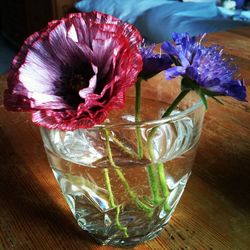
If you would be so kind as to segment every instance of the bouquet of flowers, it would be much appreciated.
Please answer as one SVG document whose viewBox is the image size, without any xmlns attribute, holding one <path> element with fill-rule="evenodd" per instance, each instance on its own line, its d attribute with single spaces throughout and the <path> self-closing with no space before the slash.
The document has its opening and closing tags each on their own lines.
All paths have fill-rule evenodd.
<svg viewBox="0 0 250 250">
<path fill-rule="evenodd" d="M 180 114 L 179 105 L 191 92 L 196 94 L 207 109 L 207 97 L 211 97 L 221 103 L 217 96 L 230 96 L 240 101 L 246 101 L 246 89 L 242 80 L 235 79 L 237 69 L 230 58 L 223 57 L 223 49 L 215 45 L 207 47 L 201 43 L 205 36 L 192 37 L 187 34 L 173 34 L 173 43 L 166 41 L 161 44 L 161 53 L 155 52 L 155 45 L 148 45 L 143 42 L 140 33 L 135 27 L 116 18 L 99 12 L 69 14 L 66 18 L 50 22 L 46 29 L 36 32 L 28 38 L 13 61 L 8 80 L 8 88 L 4 94 L 4 104 L 7 109 L 13 111 L 29 111 L 32 115 L 32 121 L 40 126 L 45 146 L 51 166 L 69 205 L 80 226 L 88 231 L 104 244 L 123 245 L 129 246 L 156 236 L 169 219 L 181 195 L 174 197 L 178 187 L 174 188 L 169 184 L 167 166 L 171 165 L 169 157 L 160 157 L 157 143 L 161 140 L 164 145 L 168 143 L 168 138 L 160 139 L 163 124 L 165 133 L 170 128 L 166 125 L 172 115 Z M 142 124 L 141 111 L 142 102 L 141 91 L 150 79 L 160 72 L 164 73 L 166 80 L 171 80 L 177 77 L 181 78 L 179 93 L 170 104 L 160 114 L 163 123 L 152 123 L 148 129 Z M 128 129 L 122 134 L 122 126 L 113 128 L 111 116 L 113 111 L 125 109 L 126 103 L 126 93 L 135 85 L 134 114 L 127 120 L 132 119 L 134 130 Z M 183 116 L 181 125 L 194 131 L 195 125 Z M 125 161 L 127 166 L 136 163 L 139 167 L 130 168 L 123 165 Z M 138 176 L 134 181 L 130 181 L 130 176 Z M 166 145 L 165 155 L 171 151 Z M 180 125 L 174 127 L 178 134 Z M 177 192 L 181 194 L 185 185 Z M 74 157 L 69 157 L 72 152 Z M 145 186 L 145 191 L 140 190 Z"/>
</svg>

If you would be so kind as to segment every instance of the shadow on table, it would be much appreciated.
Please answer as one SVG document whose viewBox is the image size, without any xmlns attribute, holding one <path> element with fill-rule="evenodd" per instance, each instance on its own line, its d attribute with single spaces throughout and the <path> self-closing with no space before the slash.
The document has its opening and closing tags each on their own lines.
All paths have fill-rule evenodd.
<svg viewBox="0 0 250 250">
<path fill-rule="evenodd" d="M 40 184 L 37 179 L 39 175 L 35 176 L 29 169 L 22 157 L 19 157 L 16 151 L 9 142 L 9 139 L 2 128 L 0 122 L 0 164 L 1 168 L 0 177 L 0 204 L 1 210 L 0 223 L 4 238 L 8 247 L 17 247 L 26 246 L 27 248 L 41 245 L 48 248 L 60 244 L 66 249 L 75 246 L 86 246 L 86 249 L 89 249 L 88 245 L 94 241 L 84 232 L 79 228 L 69 210 L 63 210 L 57 202 L 58 198 L 54 200 Z M 44 174 L 47 170 L 49 179 L 52 174 L 47 167 Z M 53 193 L 54 184 L 51 188 Z"/>
</svg>

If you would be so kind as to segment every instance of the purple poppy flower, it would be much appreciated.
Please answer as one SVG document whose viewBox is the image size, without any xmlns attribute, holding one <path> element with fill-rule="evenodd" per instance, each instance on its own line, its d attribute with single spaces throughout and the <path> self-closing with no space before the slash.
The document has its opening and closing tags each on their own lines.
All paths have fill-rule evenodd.
<svg viewBox="0 0 250 250">
<path fill-rule="evenodd" d="M 111 110 L 123 108 L 125 99 L 125 90 L 136 82 L 138 75 L 142 68 L 142 59 L 138 48 L 141 41 L 140 33 L 131 25 L 109 15 L 97 12 L 71 14 L 66 18 L 50 22 L 47 28 L 30 36 L 25 42 L 17 56 L 13 59 L 12 68 L 8 80 L 8 88 L 5 92 L 4 104 L 7 109 L 14 111 L 32 111 L 32 121 L 44 127 L 66 130 L 72 130 L 80 128 L 89 128 L 104 121 Z"/>
<path fill-rule="evenodd" d="M 155 75 L 160 72 L 169 68 L 173 62 L 168 54 L 160 54 L 154 53 L 154 48 L 155 50 L 156 45 L 154 44 L 147 46 L 147 45 L 143 43 L 140 48 L 140 53 L 142 57 L 143 61 L 143 69 L 140 75 L 143 79 L 147 79 Z"/>
<path fill-rule="evenodd" d="M 246 88 L 242 80 L 233 79 L 237 72 L 236 65 L 232 64 L 232 60 L 224 57 L 222 53 L 223 51 L 220 47 L 216 46 L 205 47 L 201 44 L 204 34 L 199 41 L 194 37 L 190 37 L 187 33 L 181 34 L 174 33 L 173 38 L 175 46 L 168 42 L 164 42 L 162 45 L 162 49 L 171 56 L 174 62 L 175 66 L 170 68 L 165 71 L 165 75 L 167 79 L 172 79 L 178 76 L 181 76 L 190 80 L 185 81 L 186 85 L 182 87 L 195 90 L 199 93 L 205 94 L 209 96 L 231 96 L 241 101 L 246 101 Z"/>
</svg>

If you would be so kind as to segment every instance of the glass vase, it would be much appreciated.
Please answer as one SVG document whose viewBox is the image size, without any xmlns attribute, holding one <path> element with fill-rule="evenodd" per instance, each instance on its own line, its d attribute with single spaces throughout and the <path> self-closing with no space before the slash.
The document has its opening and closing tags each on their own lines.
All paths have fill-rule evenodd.
<svg viewBox="0 0 250 250">
<path fill-rule="evenodd" d="M 89 233 L 101 244 L 108 245 L 130 247 L 142 242 L 152 239 L 157 236 L 170 219 L 180 199 L 190 175 L 203 122 L 204 108 L 201 102 L 189 95 L 168 118 L 160 119 L 168 104 L 162 101 L 153 100 L 148 97 L 142 98 L 141 103 L 142 108 L 140 122 L 135 122 L 134 111 L 134 97 L 129 95 L 126 99 L 126 106 L 124 110 L 111 113 L 109 117 L 104 124 L 88 129 L 80 129 L 73 131 L 50 130 L 45 128 L 41 128 L 41 133 L 49 162 L 55 177 L 70 208 L 77 222 L 81 228 Z"/>
</svg>

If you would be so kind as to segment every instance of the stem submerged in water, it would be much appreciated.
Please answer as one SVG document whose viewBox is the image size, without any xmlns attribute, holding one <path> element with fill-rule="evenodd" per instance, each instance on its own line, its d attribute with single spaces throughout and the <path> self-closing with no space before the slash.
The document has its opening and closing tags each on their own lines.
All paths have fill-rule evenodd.
<svg viewBox="0 0 250 250">
<path fill-rule="evenodd" d="M 104 169 L 105 182 L 108 192 L 110 204 L 112 208 L 116 207 L 114 200 L 114 196 L 112 190 L 109 176 L 109 172 L 107 168 Z"/>
<path fill-rule="evenodd" d="M 123 173 L 119 166 L 116 165 L 113 159 L 112 153 L 109 140 L 109 131 L 106 129 L 104 129 L 106 142 L 106 149 L 110 164 L 114 169 L 116 173 L 122 182 L 126 190 L 132 199 L 140 209 L 144 210 L 146 213 L 151 214 L 152 214 L 152 208 L 141 201 L 136 193 L 132 190 Z"/>
<path fill-rule="evenodd" d="M 136 95 L 135 112 L 135 121 L 138 122 L 140 121 L 140 104 L 141 98 L 141 79 L 139 78 L 135 86 L 136 88 Z M 143 146 L 142 139 L 141 130 L 139 126 L 136 127 L 137 146 L 137 147 L 139 159 L 142 159 L 143 157 Z"/>
<path fill-rule="evenodd" d="M 162 199 L 161 199 L 158 186 L 159 185 L 158 180 L 157 171 L 155 171 L 156 164 L 150 164 L 147 166 L 147 170 L 149 178 L 150 185 L 152 196 L 153 203 L 156 205 L 159 204 Z"/>
<path fill-rule="evenodd" d="M 171 211 L 171 209 L 168 204 L 168 200 L 167 200 L 169 196 L 169 191 L 167 186 L 165 173 L 164 164 L 162 163 L 158 163 L 157 165 L 158 167 L 158 171 L 160 183 L 160 185 L 164 199 L 165 200 L 164 203 L 164 210 L 167 212 Z"/>
<path fill-rule="evenodd" d="M 124 235 L 126 238 L 129 237 L 127 227 L 122 226 L 120 222 L 120 209 L 121 205 L 117 205 L 119 206 L 116 206 L 116 224 L 119 230 L 120 230 L 124 231 Z"/>
<path fill-rule="evenodd" d="M 124 236 L 127 237 L 128 237 L 127 227 L 122 226 L 122 224 L 120 222 L 120 205 L 116 205 L 114 200 L 114 196 L 112 190 L 109 174 L 109 172 L 107 168 L 105 170 L 104 168 L 104 173 L 106 186 L 108 191 L 109 199 L 111 207 L 112 208 L 116 208 L 116 224 L 118 229 L 124 232 Z"/>
<path fill-rule="evenodd" d="M 158 204 L 158 203 L 162 201 L 162 199 L 159 195 L 159 188 L 158 186 L 160 185 L 161 190 L 163 197 L 164 201 L 165 199 L 164 206 L 164 210 L 168 213 L 171 209 L 168 204 L 169 191 L 167 186 L 165 172 L 163 163 L 157 163 L 155 157 L 153 145 L 153 138 L 157 131 L 158 127 L 155 127 L 151 129 L 151 130 L 148 137 L 148 141 L 147 141 L 150 158 L 153 163 L 148 166 L 148 170 L 151 189 L 152 194 L 154 203 Z M 185 96 L 189 93 L 190 89 L 187 89 L 182 91 L 168 108 L 162 116 L 162 118 L 165 118 L 171 114 L 171 113 L 177 106 Z M 159 182 L 158 180 L 159 177 Z"/>
<path fill-rule="evenodd" d="M 138 156 L 135 151 L 131 148 L 127 147 L 117 138 L 114 135 L 110 134 L 109 135 L 109 136 L 115 144 L 121 148 L 123 152 L 124 152 L 134 159 L 139 159 Z"/>
<path fill-rule="evenodd" d="M 150 158 L 152 163 L 148 165 L 147 169 L 148 173 L 152 196 L 153 202 L 156 206 L 160 204 L 164 200 L 164 210 L 169 213 L 171 209 L 168 204 L 169 191 L 167 186 L 165 172 L 164 168 L 164 164 L 156 162 L 156 158 L 154 153 L 153 140 L 154 135 L 157 131 L 158 127 L 153 127 L 150 132 L 147 141 Z M 137 206 L 151 216 L 153 213 L 154 209 L 147 205 L 139 199 L 138 195 L 131 188 L 122 171 L 119 166 L 117 166 L 113 159 L 110 143 L 109 139 L 112 138 L 114 142 L 126 152 L 134 158 L 143 159 L 143 148 L 141 130 L 137 125 L 136 130 L 138 156 L 133 152 L 124 147 L 123 143 L 118 140 L 110 135 L 108 130 L 104 129 L 105 138 L 106 146 L 106 150 L 109 161 L 122 183 L 128 193 Z M 112 208 L 116 208 L 116 224 L 118 229 L 124 232 L 124 237 L 129 237 L 128 233 L 127 228 L 122 225 L 120 221 L 120 217 L 121 205 L 116 205 L 114 197 L 112 190 L 108 169 L 104 169 L 105 182 L 107 187 L 109 198 L 110 204 Z M 171 114 L 172 111 L 176 108 L 179 103 L 186 95 L 190 90 L 183 90 L 169 107 L 163 115 L 162 118 L 164 118 Z M 139 80 L 136 85 L 136 97 L 135 120 L 136 122 L 140 121 L 140 96 L 141 80 Z"/>
</svg>

